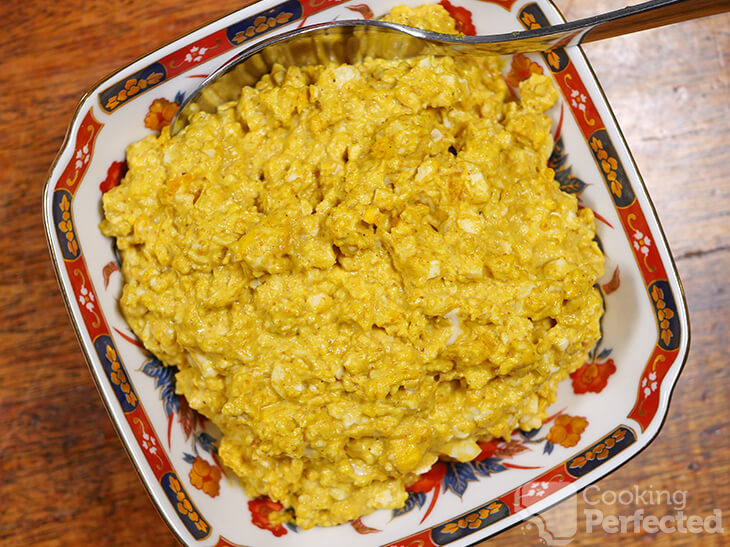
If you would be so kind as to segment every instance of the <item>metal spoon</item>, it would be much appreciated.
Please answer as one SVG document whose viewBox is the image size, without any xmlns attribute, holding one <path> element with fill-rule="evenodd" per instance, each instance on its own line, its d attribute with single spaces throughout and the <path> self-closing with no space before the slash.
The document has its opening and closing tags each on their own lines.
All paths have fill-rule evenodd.
<svg viewBox="0 0 730 547">
<path fill-rule="evenodd" d="M 199 87 L 186 97 L 171 124 L 171 135 L 175 134 L 186 126 L 193 113 L 200 111 L 214 112 L 219 105 L 237 99 L 243 86 L 252 85 L 275 64 L 286 66 L 304 66 L 330 62 L 354 63 L 368 56 L 382 58 L 405 58 L 421 55 L 446 55 L 509 54 L 542 51 L 557 47 L 571 46 L 621 35 L 700 17 L 722 13 L 730 10 L 730 0 L 650 0 L 636 5 L 567 23 L 531 30 L 484 36 L 460 36 L 437 33 L 378 20 L 338 21 L 313 25 L 277 35 L 243 50 L 204 80 Z"/>
</svg>

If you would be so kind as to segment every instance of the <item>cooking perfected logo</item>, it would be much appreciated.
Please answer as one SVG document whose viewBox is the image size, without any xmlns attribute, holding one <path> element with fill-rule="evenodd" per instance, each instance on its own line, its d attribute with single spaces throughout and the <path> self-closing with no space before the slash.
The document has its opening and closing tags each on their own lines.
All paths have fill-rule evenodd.
<svg viewBox="0 0 730 547">
<path fill-rule="evenodd" d="M 576 496 L 572 496 L 544 513 L 535 515 L 523 524 L 523 531 L 530 531 L 534 526 L 540 539 L 548 546 L 569 545 L 579 532 L 629 535 L 636 534 L 720 534 L 724 532 L 721 509 L 715 509 L 709 514 L 691 514 L 687 512 L 687 490 L 654 489 L 652 485 L 645 489 L 637 485 L 621 490 L 601 489 L 600 485 L 591 485 Z M 539 492 L 539 483 L 527 485 L 520 493 L 519 500 L 533 499 Z M 528 505 L 522 500 L 521 506 Z"/>
</svg>

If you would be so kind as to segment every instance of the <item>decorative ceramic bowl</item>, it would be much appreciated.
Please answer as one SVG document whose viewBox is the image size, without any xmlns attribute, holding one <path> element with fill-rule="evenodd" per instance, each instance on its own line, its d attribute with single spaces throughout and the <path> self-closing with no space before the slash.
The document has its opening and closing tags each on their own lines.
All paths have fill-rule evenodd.
<svg viewBox="0 0 730 547">
<path fill-rule="evenodd" d="M 182 97 L 239 49 L 296 26 L 329 20 L 380 16 L 397 4 L 421 4 L 424 0 L 351 1 L 331 0 L 263 0 L 189 34 L 116 72 L 82 99 L 48 179 L 44 197 L 45 225 L 53 262 L 75 329 L 104 402 L 151 496 L 173 532 L 184 544 L 270 546 L 304 545 L 393 546 L 467 545 L 496 533 L 543 510 L 596 481 L 638 453 L 656 436 L 667 412 L 670 395 L 687 355 L 689 334 L 686 306 L 677 274 L 651 202 L 596 78 L 579 48 L 506 58 L 505 77 L 512 88 L 535 71 L 551 75 L 562 97 L 551 111 L 556 146 L 550 162 L 564 191 L 579 194 L 579 203 L 596 211 L 598 235 L 607 257 L 607 273 L 601 284 L 606 311 L 602 321 L 603 336 L 584 365 L 560 386 L 557 402 L 550 408 L 550 417 L 539 430 L 515 433 L 510 441 L 483 442 L 480 457 L 469 463 L 439 462 L 412 488 L 405 508 L 394 511 L 380 511 L 347 525 L 307 530 L 272 523 L 267 516 L 281 506 L 267 499 L 248 500 L 233 474 L 218 464 L 215 430 L 174 393 L 174 369 L 166 367 L 141 347 L 117 309 L 122 282 L 112 242 L 99 232 L 101 194 L 119 181 L 125 168 L 125 147 L 167 124 Z M 548 0 L 443 0 L 465 34 L 506 32 L 563 22 L 561 15 Z M 552 532 L 543 526 L 540 531 L 547 540 Z"/>
</svg>

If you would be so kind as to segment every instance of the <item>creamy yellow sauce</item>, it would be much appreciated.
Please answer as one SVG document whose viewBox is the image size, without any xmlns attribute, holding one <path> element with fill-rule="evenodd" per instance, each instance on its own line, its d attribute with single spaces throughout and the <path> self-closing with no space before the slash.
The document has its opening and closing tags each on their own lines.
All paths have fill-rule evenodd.
<svg viewBox="0 0 730 547">
<path fill-rule="evenodd" d="M 249 496 L 267 495 L 294 511 L 296 523 L 304 527 L 340 524 L 380 508 L 400 508 L 407 498 L 406 488 L 443 456 L 467 462 L 480 453 L 477 442 L 540 426 L 560 380 L 580 366 L 599 335 L 601 299 L 594 285 L 604 269 L 590 209 L 578 209 L 575 197 L 561 192 L 547 161 L 553 145 L 546 111 L 558 98 L 549 78 L 535 74 L 519 86 L 520 101 L 512 97 L 500 73 L 499 58 L 422 57 L 404 60 L 369 59 L 355 65 L 276 69 L 216 114 L 200 113 L 173 139 L 166 129 L 128 147 L 129 170 L 121 185 L 104 194 L 102 232 L 117 239 L 125 285 L 119 304 L 129 324 L 148 349 L 166 363 L 178 367 L 177 390 L 222 430 L 219 457 L 238 475 Z M 395 9 L 389 19 L 455 34 L 454 22 L 441 6 Z"/>
</svg>

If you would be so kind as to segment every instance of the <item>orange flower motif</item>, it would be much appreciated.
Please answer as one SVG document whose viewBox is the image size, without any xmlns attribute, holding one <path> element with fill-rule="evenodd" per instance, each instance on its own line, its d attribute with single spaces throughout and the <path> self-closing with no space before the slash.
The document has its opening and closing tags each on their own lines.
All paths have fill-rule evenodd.
<svg viewBox="0 0 730 547">
<path fill-rule="evenodd" d="M 221 474 L 220 470 L 216 467 L 212 466 L 205 460 L 198 455 L 194 461 L 189 476 L 192 485 L 212 497 L 216 497 L 219 493 Z"/>
<path fill-rule="evenodd" d="M 144 87 L 143 88 L 147 85 L 154 85 L 160 82 L 162 78 L 163 74 L 154 72 L 147 77 L 146 81 L 144 80 L 140 81 L 140 86 Z"/>
<path fill-rule="evenodd" d="M 132 96 L 138 93 L 142 87 L 146 87 L 146 83 L 145 80 L 139 81 L 133 78 L 125 82 L 124 88 L 126 91 L 128 96 Z M 139 85 L 142 84 L 142 86 Z"/>
<path fill-rule="evenodd" d="M 611 447 L 616 443 L 612 441 L 610 446 L 605 442 L 599 443 L 591 450 L 587 451 L 584 455 L 580 456 L 574 460 L 571 466 L 572 468 L 577 467 L 582 467 L 586 463 L 595 459 L 600 460 L 604 460 L 609 456 Z"/>
<path fill-rule="evenodd" d="M 607 458 L 609 454 L 609 447 L 604 443 L 600 443 L 595 447 L 594 452 L 596 459 L 603 460 Z"/>
<path fill-rule="evenodd" d="M 670 329 L 670 321 L 674 316 L 673 310 L 667 307 L 664 298 L 664 294 L 663 290 L 655 286 L 652 289 L 651 295 L 656 307 L 657 319 L 659 323 L 660 331 L 660 335 L 665 344 L 669 344 L 673 335 Z"/>
<path fill-rule="evenodd" d="M 575 394 L 581 394 L 589 392 L 600 393 L 606 386 L 608 381 L 608 377 L 614 373 L 616 369 L 613 359 L 610 359 L 602 363 L 589 362 L 585 363 L 578 369 L 570 374 L 573 389 Z"/>
<path fill-rule="evenodd" d="M 620 197 L 622 193 L 622 188 L 623 188 L 621 183 L 615 180 L 613 181 L 612 181 L 610 186 L 612 193 L 616 195 L 618 197 Z"/>
<path fill-rule="evenodd" d="M 135 406 L 138 401 L 136 395 L 132 391 L 126 375 L 120 364 L 116 352 L 111 345 L 107 345 L 105 354 L 111 365 L 111 370 L 110 378 L 114 384 L 118 386 L 124 394 L 125 398 L 129 404 Z"/>
<path fill-rule="evenodd" d="M 575 458 L 569 465 L 570 468 L 581 468 L 589 462 L 595 460 L 605 460 L 610 454 L 610 450 L 625 437 L 625 430 L 621 429 L 616 431 L 609 437 L 582 455 Z"/>
<path fill-rule="evenodd" d="M 275 18 L 260 16 L 255 19 L 252 25 L 248 26 L 245 31 L 238 32 L 233 39 L 235 43 L 239 44 L 256 35 L 267 31 L 277 26 L 288 22 L 293 16 L 293 14 L 288 12 L 280 12 Z"/>
<path fill-rule="evenodd" d="M 602 169 L 606 175 L 606 179 L 610 182 L 610 188 L 612 193 L 618 197 L 621 197 L 623 187 L 621 183 L 617 178 L 617 173 L 618 163 L 616 159 L 610 156 L 604 148 L 603 143 L 594 136 L 590 141 L 590 145 L 600 163 Z"/>
<path fill-rule="evenodd" d="M 664 294 L 663 290 L 655 285 L 652 289 L 651 295 L 654 301 L 656 301 L 664 298 Z"/>
<path fill-rule="evenodd" d="M 547 61 L 554 69 L 558 70 L 560 67 L 560 59 L 557 53 L 551 49 L 546 52 Z"/>
<path fill-rule="evenodd" d="M 67 247 L 70 253 L 77 254 L 79 250 L 78 244 L 75 237 L 72 220 L 71 222 L 70 202 L 64 194 L 64 196 L 59 204 L 62 212 L 62 218 L 58 225 L 61 230 L 65 235 L 67 240 Z"/>
<path fill-rule="evenodd" d="M 452 534 L 456 532 L 460 529 L 459 523 L 457 523 L 451 522 L 444 526 L 443 531 L 442 529 L 443 532 L 448 534 Z"/>
<path fill-rule="evenodd" d="M 541 26 L 536 20 L 534 16 L 530 13 L 524 13 L 521 18 L 522 22 L 527 29 L 532 30 L 541 28 Z"/>
<path fill-rule="evenodd" d="M 463 528 L 477 529 L 483 526 L 483 520 L 488 518 L 492 514 L 496 513 L 502 508 L 503 504 L 500 502 L 491 502 L 488 506 L 481 508 L 478 512 L 472 513 L 462 518 L 455 522 L 448 523 L 442 530 L 444 533 L 453 534 Z"/>
<path fill-rule="evenodd" d="M 164 127 L 170 124 L 179 107 L 176 103 L 170 101 L 164 98 L 158 98 L 153 101 L 144 120 L 144 126 L 155 131 L 159 131 Z"/>
<path fill-rule="evenodd" d="M 558 417 L 547 435 L 547 439 L 554 444 L 559 444 L 564 447 L 571 447 L 576 445 L 580 439 L 582 433 L 588 424 L 587 420 L 583 417 L 577 416 L 571 416 L 563 414 Z"/>
<path fill-rule="evenodd" d="M 531 61 L 525 54 L 518 54 L 513 57 L 510 70 L 506 78 L 508 84 L 514 87 L 518 87 L 520 82 L 524 81 L 533 74 L 543 74 L 543 70 L 540 65 Z"/>
<path fill-rule="evenodd" d="M 131 78 L 124 83 L 124 88 L 119 91 L 116 95 L 109 98 L 105 106 L 106 110 L 114 110 L 122 103 L 131 98 L 148 87 L 157 84 L 162 80 L 163 74 L 155 72 L 151 74 L 145 79 Z"/>
<path fill-rule="evenodd" d="M 671 309 L 667 308 L 665 303 L 662 299 L 657 302 L 657 315 L 660 321 L 660 325 L 662 329 L 667 329 L 669 326 L 669 319 L 674 318 L 674 313 Z"/>
<path fill-rule="evenodd" d="M 185 494 L 179 481 L 174 477 L 170 479 L 170 487 L 176 495 L 177 503 L 176 507 L 179 513 L 188 517 L 200 531 L 206 532 L 208 528 L 207 523 L 201 520 L 199 515 Z"/>
<path fill-rule="evenodd" d="M 614 157 L 610 157 L 607 159 L 601 161 L 601 165 L 603 170 L 609 177 L 613 173 L 613 179 L 615 179 L 615 175 L 614 171 L 617 169 L 618 165 L 617 161 Z"/>
</svg>

